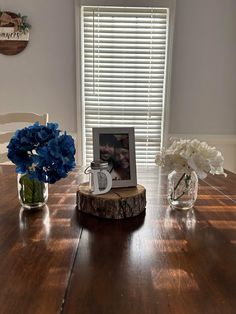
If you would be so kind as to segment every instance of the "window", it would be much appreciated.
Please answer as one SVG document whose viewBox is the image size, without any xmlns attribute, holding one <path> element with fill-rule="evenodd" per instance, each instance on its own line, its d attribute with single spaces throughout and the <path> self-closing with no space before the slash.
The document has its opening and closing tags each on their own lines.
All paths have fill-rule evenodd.
<svg viewBox="0 0 236 314">
<path fill-rule="evenodd" d="M 84 134 L 85 157 L 87 162 L 93 160 L 92 147 L 92 127 L 135 127 L 136 160 L 138 165 L 148 165 L 154 163 L 155 155 L 160 149 L 163 142 L 165 126 L 168 80 L 167 72 L 168 50 L 170 42 L 170 11 L 168 7 L 147 7 L 89 6 L 83 5 L 81 9 L 81 48 L 82 54 L 81 58 L 82 74 L 81 90 L 82 100 L 82 114 Z"/>
</svg>

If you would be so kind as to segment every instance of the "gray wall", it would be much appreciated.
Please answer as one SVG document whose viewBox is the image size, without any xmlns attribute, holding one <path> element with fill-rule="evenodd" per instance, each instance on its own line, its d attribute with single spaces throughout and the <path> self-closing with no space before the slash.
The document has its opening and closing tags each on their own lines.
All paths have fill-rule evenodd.
<svg viewBox="0 0 236 314">
<path fill-rule="evenodd" d="M 175 35 L 173 60 L 172 89 L 169 128 L 171 133 L 218 134 L 236 134 L 236 17 L 236 0 L 177 0 Z M 51 121 L 58 121 L 62 129 L 72 132 L 76 132 L 76 105 L 75 60 L 74 21 L 74 0 L 0 0 L 0 9 L 18 12 L 28 16 L 32 26 L 29 45 L 23 52 L 16 56 L 6 56 L 0 55 L 0 112 L 21 111 L 49 112 Z"/>
<path fill-rule="evenodd" d="M 7 10 L 23 14 L 28 16 L 28 20 L 32 26 L 30 33 L 30 41 L 28 47 L 21 53 L 15 56 L 5 56 L 0 54 L 0 113 L 15 111 L 31 111 L 39 113 L 48 112 L 50 121 L 57 121 L 61 128 L 72 132 L 76 132 L 76 103 L 75 62 L 75 48 L 74 5 L 74 0 L 0 0 L 0 10 Z"/>
<path fill-rule="evenodd" d="M 214 134 L 236 134 L 236 0 L 177 0 L 174 51 L 173 56 L 172 89 L 170 115 L 170 133 Z"/>
</svg>

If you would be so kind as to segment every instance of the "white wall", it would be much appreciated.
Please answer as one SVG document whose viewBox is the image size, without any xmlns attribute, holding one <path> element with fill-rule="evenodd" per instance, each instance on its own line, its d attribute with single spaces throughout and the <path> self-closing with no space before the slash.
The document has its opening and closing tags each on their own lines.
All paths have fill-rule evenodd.
<svg viewBox="0 0 236 314">
<path fill-rule="evenodd" d="M 236 26 L 236 0 L 177 0 L 176 13 L 176 19 L 174 39 L 171 106 L 170 111 L 170 133 L 213 134 L 232 134 L 236 135 Z"/>
<path fill-rule="evenodd" d="M 236 28 L 236 0 L 177 0 L 173 55 L 172 86 L 169 128 L 169 132 L 172 136 L 190 138 L 196 138 L 207 141 L 211 145 L 216 146 L 222 153 L 225 159 L 224 167 L 236 173 L 236 38 L 235 34 Z"/>
<path fill-rule="evenodd" d="M 28 20 L 32 27 L 30 34 L 30 41 L 28 46 L 24 51 L 17 55 L 13 56 L 5 56 L 0 53 L 0 112 L 29 111 L 40 113 L 48 112 L 50 121 L 57 121 L 62 129 L 70 131 L 76 132 L 76 124 L 75 57 L 75 43 L 74 36 L 75 30 L 74 23 L 74 0 L 0 0 L 0 9 L 5 11 L 8 10 L 28 16 Z"/>
<path fill-rule="evenodd" d="M 229 153 L 236 137 L 236 39 L 235 35 L 236 25 L 236 0 L 176 0 L 176 19 L 173 55 L 172 89 L 169 128 L 171 134 L 181 134 L 198 136 L 200 133 L 203 138 L 209 138 L 213 135 L 223 135 L 221 146 L 227 142 L 228 147 L 225 151 L 231 161 L 229 167 L 235 171 L 231 166 L 234 159 L 236 165 L 236 153 L 233 157 Z M 0 0 L 0 10 L 10 10 L 27 15 L 32 26 L 29 45 L 21 54 L 14 56 L 6 56 L 0 55 L 0 112 L 21 111 L 49 112 L 51 121 L 57 121 L 63 129 L 76 133 L 76 87 L 75 79 L 74 0 Z M 228 135 L 232 138 L 232 142 L 227 140 Z"/>
</svg>

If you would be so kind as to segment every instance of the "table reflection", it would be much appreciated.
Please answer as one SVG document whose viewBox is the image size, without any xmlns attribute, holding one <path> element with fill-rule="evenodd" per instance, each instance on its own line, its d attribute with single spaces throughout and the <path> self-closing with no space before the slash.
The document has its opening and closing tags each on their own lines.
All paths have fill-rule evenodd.
<svg viewBox="0 0 236 314">
<path fill-rule="evenodd" d="M 167 229 L 168 227 L 168 229 L 176 227 L 176 225 L 177 225 L 183 229 L 185 229 L 189 231 L 193 231 L 195 230 L 196 222 L 197 222 L 195 213 L 194 208 L 192 208 L 186 211 L 182 211 L 176 210 L 173 209 L 169 206 L 166 211 L 164 224 Z"/>
<path fill-rule="evenodd" d="M 19 227 L 21 238 L 24 245 L 28 242 L 35 242 L 44 240 L 47 241 L 50 234 L 50 229 L 51 225 L 50 220 L 50 216 L 49 209 L 47 205 L 45 205 L 42 209 L 36 210 L 29 210 L 22 207 L 21 208 L 19 214 Z"/>
</svg>

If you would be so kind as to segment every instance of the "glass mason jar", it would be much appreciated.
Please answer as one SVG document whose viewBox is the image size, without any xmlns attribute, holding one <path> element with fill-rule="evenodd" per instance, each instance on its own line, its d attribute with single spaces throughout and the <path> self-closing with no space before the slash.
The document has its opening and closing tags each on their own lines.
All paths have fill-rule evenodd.
<svg viewBox="0 0 236 314">
<path fill-rule="evenodd" d="M 174 208 L 183 210 L 187 210 L 193 207 L 194 204 L 197 198 L 198 188 L 198 179 L 197 175 L 195 171 L 193 171 L 190 173 L 178 172 L 174 170 L 168 176 L 168 201 L 171 207 Z"/>
<path fill-rule="evenodd" d="M 46 204 L 48 197 L 48 184 L 40 181 L 37 179 L 31 179 L 28 174 L 18 174 L 17 178 L 18 192 L 18 197 L 21 204 L 24 208 L 31 209 L 35 209 L 41 207 Z"/>
<path fill-rule="evenodd" d="M 90 165 L 91 169 L 94 170 L 100 170 L 100 172 L 98 172 L 98 182 L 99 190 L 103 190 L 106 189 L 107 185 L 107 178 L 104 173 L 101 172 L 101 170 L 107 170 L 108 172 L 108 162 L 101 161 L 97 160 L 99 161 L 92 161 Z M 94 173 L 90 172 L 90 175 L 89 186 L 92 193 L 94 190 L 94 179 L 93 174 Z"/>
</svg>

